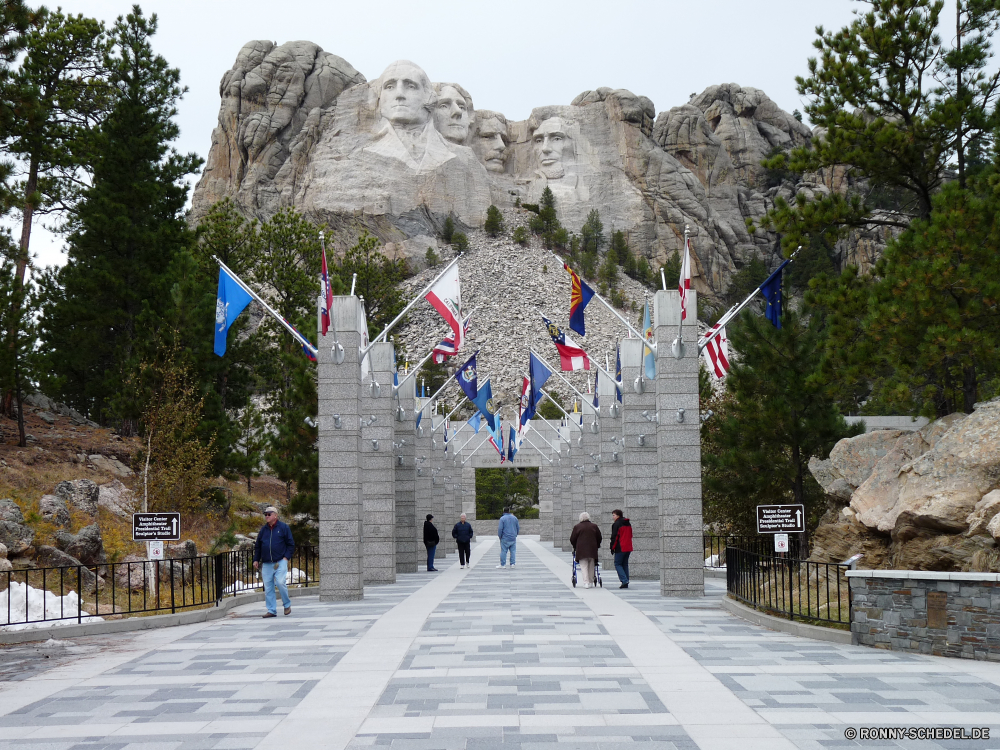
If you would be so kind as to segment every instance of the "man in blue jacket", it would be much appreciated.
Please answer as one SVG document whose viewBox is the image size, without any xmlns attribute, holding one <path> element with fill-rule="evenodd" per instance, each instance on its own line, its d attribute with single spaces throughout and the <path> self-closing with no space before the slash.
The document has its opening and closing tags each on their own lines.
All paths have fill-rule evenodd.
<svg viewBox="0 0 1000 750">
<path fill-rule="evenodd" d="M 510 512 L 510 508 L 506 507 L 498 525 L 498 536 L 501 544 L 500 553 L 500 564 L 495 567 L 503 569 L 506 565 L 507 554 L 509 549 L 510 555 L 511 568 L 515 567 L 516 547 L 516 541 L 519 531 L 519 524 L 517 518 Z"/>
<path fill-rule="evenodd" d="M 276 618 L 276 585 L 280 592 L 284 609 L 284 615 L 291 615 L 291 606 L 287 585 L 288 565 L 294 551 L 294 541 L 289 526 L 278 520 L 277 508 L 268 505 L 264 512 L 266 522 L 259 531 L 255 542 L 253 562 L 255 569 L 260 569 L 265 593 L 265 603 L 267 611 L 262 618 Z"/>
</svg>

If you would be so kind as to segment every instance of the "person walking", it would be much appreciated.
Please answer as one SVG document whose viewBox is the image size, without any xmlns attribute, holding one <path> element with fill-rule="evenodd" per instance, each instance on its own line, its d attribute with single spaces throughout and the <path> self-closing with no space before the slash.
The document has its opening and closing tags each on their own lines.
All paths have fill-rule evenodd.
<svg viewBox="0 0 1000 750">
<path fill-rule="evenodd" d="M 459 522 L 454 525 L 452 532 L 452 536 L 456 539 L 460 563 L 460 569 L 471 568 L 471 541 L 474 535 L 473 527 L 468 523 L 466 514 L 462 512 Z"/>
<path fill-rule="evenodd" d="M 438 532 L 436 528 L 432 522 L 433 514 L 427 514 L 423 530 L 423 541 L 427 551 L 427 572 L 438 572 L 434 565 L 434 559 L 437 546 L 440 540 Z"/>
<path fill-rule="evenodd" d="M 625 589 L 629 588 L 629 557 L 633 550 L 632 537 L 632 528 L 629 519 L 623 516 L 623 512 L 619 509 L 614 509 L 612 513 L 613 523 L 611 531 L 610 549 L 614 556 L 614 563 L 621 583 L 620 588 Z"/>
<path fill-rule="evenodd" d="M 516 542 L 519 531 L 519 524 L 518 520 L 511 512 L 510 507 L 505 507 L 498 525 L 498 536 L 500 540 L 500 564 L 495 567 L 500 568 L 506 568 L 508 550 L 510 554 L 510 568 L 515 567 L 516 549 Z"/>
<path fill-rule="evenodd" d="M 291 614 L 291 604 L 287 587 L 288 564 L 293 554 L 295 545 L 291 531 L 288 525 L 278 519 L 278 512 L 275 506 L 267 506 L 264 511 L 265 523 L 258 532 L 254 547 L 253 564 L 255 570 L 260 570 L 264 588 L 266 612 L 262 618 L 276 618 L 276 587 L 280 593 L 286 617 Z"/>
<path fill-rule="evenodd" d="M 584 588 L 592 588 L 595 584 L 595 562 L 598 558 L 599 549 L 602 541 L 602 535 L 599 527 L 591 521 L 588 513 L 584 512 L 579 515 L 580 522 L 573 527 L 570 538 L 574 553 L 581 570 L 581 575 L 584 581 Z"/>
</svg>

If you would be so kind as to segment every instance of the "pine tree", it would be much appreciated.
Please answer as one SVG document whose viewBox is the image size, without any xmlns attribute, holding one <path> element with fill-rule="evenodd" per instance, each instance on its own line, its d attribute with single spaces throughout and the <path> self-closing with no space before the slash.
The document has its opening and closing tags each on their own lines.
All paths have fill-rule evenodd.
<svg viewBox="0 0 1000 750">
<path fill-rule="evenodd" d="M 495 205 L 491 205 L 488 209 L 484 226 L 484 230 L 490 237 L 497 237 L 503 230 L 503 218 L 501 213 Z"/>
<path fill-rule="evenodd" d="M 605 238 L 603 232 L 603 224 L 600 219 L 599 213 L 596 209 L 592 209 L 589 213 L 581 230 L 583 252 L 600 252 L 605 243 Z"/>
<path fill-rule="evenodd" d="M 787 502 L 804 503 L 814 523 L 824 494 L 807 469 L 810 457 L 824 458 L 839 439 L 857 433 L 858 428 L 850 428 L 813 376 L 819 364 L 819 333 L 792 312 L 787 312 L 780 331 L 762 317 L 746 312 L 741 317 L 741 324 L 730 333 L 730 347 L 739 353 L 733 360 L 725 382 L 725 394 L 711 405 L 715 413 L 703 431 L 703 476 L 707 522 L 727 525 L 734 531 L 747 531 L 752 527 L 755 505 Z"/>
<path fill-rule="evenodd" d="M 398 285 L 409 275 L 405 260 L 390 260 L 381 251 L 381 244 L 376 237 L 363 232 L 357 243 L 346 252 L 339 266 L 338 273 L 344 284 L 349 285 L 354 273 L 357 273 L 356 294 L 364 298 L 370 336 L 375 337 L 396 317 L 406 304 Z M 454 233 L 453 240 L 460 233 Z"/>
<path fill-rule="evenodd" d="M 153 51 L 150 40 L 158 28 L 155 15 L 147 20 L 137 8 L 116 22 L 111 33 L 112 47 L 105 52 L 103 63 L 113 95 L 107 115 L 93 135 L 91 151 L 93 177 L 72 220 L 67 263 L 55 278 L 56 287 L 50 287 L 43 320 L 47 373 L 44 379 L 46 390 L 103 424 L 114 420 L 125 433 L 134 435 L 142 404 L 122 398 L 127 374 L 137 367 L 137 347 L 148 332 L 137 324 L 145 309 L 159 315 L 172 303 L 168 271 L 173 261 L 193 243 L 183 215 L 188 190 L 183 178 L 197 170 L 201 161 L 194 153 L 182 157 L 170 145 L 180 133 L 173 119 L 184 89 L 179 84 L 179 72 Z"/>
</svg>

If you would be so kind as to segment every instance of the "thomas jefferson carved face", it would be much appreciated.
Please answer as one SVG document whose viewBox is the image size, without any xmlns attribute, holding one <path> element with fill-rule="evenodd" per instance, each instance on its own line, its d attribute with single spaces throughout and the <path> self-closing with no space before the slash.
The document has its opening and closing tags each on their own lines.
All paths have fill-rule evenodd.
<svg viewBox="0 0 1000 750">
<path fill-rule="evenodd" d="M 572 147 L 562 119 L 558 117 L 552 117 L 542 122 L 532 135 L 532 145 L 542 173 L 547 179 L 558 179 L 564 176 L 565 172 L 564 159 L 564 150 L 571 149 L 567 155 L 571 154 Z"/>
<path fill-rule="evenodd" d="M 398 61 L 389 65 L 380 78 L 379 110 L 381 115 L 395 125 L 416 125 L 426 123 L 430 116 L 428 106 L 433 97 L 429 79 L 422 69 L 409 61 Z"/>
<path fill-rule="evenodd" d="M 464 143 L 468 135 L 469 127 L 469 103 L 456 87 L 446 84 L 441 86 L 437 100 L 434 105 L 433 114 L 436 128 L 447 141 L 459 144 Z"/>
<path fill-rule="evenodd" d="M 483 116 L 477 120 L 475 137 L 472 144 L 473 149 L 488 171 L 499 173 L 503 173 L 507 144 L 507 130 L 506 123 L 496 116 Z M 477 118 L 481 117 L 477 113 Z"/>
</svg>

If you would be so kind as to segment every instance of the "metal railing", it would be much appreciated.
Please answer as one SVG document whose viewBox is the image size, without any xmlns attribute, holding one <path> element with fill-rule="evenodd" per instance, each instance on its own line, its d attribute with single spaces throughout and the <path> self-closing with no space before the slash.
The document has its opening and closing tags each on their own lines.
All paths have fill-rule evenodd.
<svg viewBox="0 0 1000 750">
<path fill-rule="evenodd" d="M 774 544 L 773 535 L 731 535 L 727 536 L 703 534 L 703 543 L 705 554 L 705 567 L 716 568 L 726 568 L 726 551 L 730 546 L 764 555 L 774 554 Z M 789 535 L 789 555 L 795 558 L 804 559 L 809 557 L 808 545 L 802 542 L 798 535 Z"/>
<path fill-rule="evenodd" d="M 851 618 L 850 586 L 845 572 L 850 569 L 850 564 L 814 562 L 790 557 L 780 557 L 774 552 L 766 554 L 730 546 L 726 549 L 727 569 L 727 588 L 729 595 L 757 609 L 801 620 L 850 625 Z"/>
<path fill-rule="evenodd" d="M 264 583 L 253 567 L 252 549 L 191 558 L 176 558 L 160 561 L 142 561 L 46 568 L 29 568 L 0 572 L 0 628 L 24 626 L 51 621 L 93 621 L 99 618 L 113 618 L 170 612 L 199 607 L 216 606 L 226 597 L 261 589 Z M 290 586 L 313 586 L 319 583 L 318 550 L 307 546 L 297 546 L 289 564 L 286 579 Z"/>
</svg>

